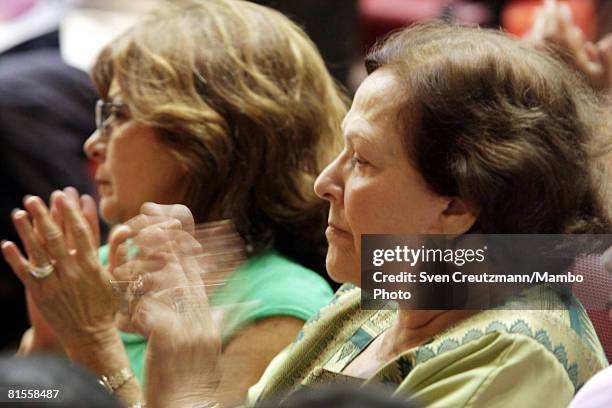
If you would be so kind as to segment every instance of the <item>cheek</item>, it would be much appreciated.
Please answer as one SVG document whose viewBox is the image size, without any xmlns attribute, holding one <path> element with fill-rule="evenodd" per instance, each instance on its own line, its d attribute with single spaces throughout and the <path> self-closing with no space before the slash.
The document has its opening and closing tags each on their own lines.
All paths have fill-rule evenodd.
<svg viewBox="0 0 612 408">
<path fill-rule="evenodd" d="M 372 189 L 355 190 L 351 199 L 346 202 L 346 217 L 357 239 L 360 234 L 416 234 L 431 233 L 436 231 L 438 201 L 426 193 L 413 193 L 409 190 L 400 188 L 390 189 L 370 188 Z"/>
<path fill-rule="evenodd" d="M 125 141 L 114 142 L 116 143 L 111 142 L 108 149 L 106 159 L 104 165 L 113 183 L 113 186 L 118 186 L 122 184 L 122 181 L 132 173 L 134 169 L 134 162 L 137 157 L 130 153 L 131 150 L 129 144 L 126 145 Z"/>
<path fill-rule="evenodd" d="M 100 209 L 103 217 L 110 222 L 123 222 L 139 213 L 141 205 L 145 202 L 150 201 L 163 203 L 170 202 L 180 202 L 179 197 L 171 196 L 170 192 L 179 184 L 179 180 L 173 173 L 174 168 L 170 161 L 143 149 L 141 153 L 128 154 L 130 149 L 122 149 L 123 145 L 109 151 L 105 165 L 111 184 L 108 194 L 103 195 L 100 204 Z"/>
<path fill-rule="evenodd" d="M 359 244 L 360 235 L 365 234 L 382 233 L 386 233 L 387 229 L 387 218 L 391 215 L 389 205 L 393 197 L 391 197 L 376 183 L 363 183 L 358 180 L 347 185 L 344 197 L 345 215 L 350 228 L 354 236 L 356 244 Z M 356 245 L 357 252 L 360 245 Z"/>
</svg>

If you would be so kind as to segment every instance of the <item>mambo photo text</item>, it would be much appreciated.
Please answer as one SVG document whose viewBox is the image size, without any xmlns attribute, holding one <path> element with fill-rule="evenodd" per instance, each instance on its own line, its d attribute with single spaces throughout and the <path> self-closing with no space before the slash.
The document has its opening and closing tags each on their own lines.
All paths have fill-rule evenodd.
<svg viewBox="0 0 612 408">
<path fill-rule="evenodd" d="M 380 271 L 374 271 L 371 276 L 371 280 L 375 283 L 403 283 L 410 284 L 417 283 L 422 284 L 433 283 L 473 283 L 477 284 L 484 283 L 502 284 L 521 283 L 533 285 L 542 284 L 581 283 L 584 279 L 583 275 L 569 272 L 563 274 L 535 271 L 530 273 L 512 274 L 466 273 L 460 271 L 444 274 L 429 273 L 425 271 L 415 272 L 408 272 L 404 271 L 391 273 Z M 428 263 L 444 262 L 462 266 L 468 263 L 480 263 L 484 261 L 487 249 L 486 245 L 478 249 L 426 249 L 424 245 L 416 249 L 398 245 L 395 249 L 375 249 L 372 254 L 372 264 L 376 267 L 380 267 L 387 263 L 404 263 L 408 266 L 413 267 L 418 264 L 417 268 L 424 267 Z M 411 300 L 411 292 L 406 290 L 390 290 L 383 288 L 373 288 L 372 294 L 374 300 Z"/>
</svg>

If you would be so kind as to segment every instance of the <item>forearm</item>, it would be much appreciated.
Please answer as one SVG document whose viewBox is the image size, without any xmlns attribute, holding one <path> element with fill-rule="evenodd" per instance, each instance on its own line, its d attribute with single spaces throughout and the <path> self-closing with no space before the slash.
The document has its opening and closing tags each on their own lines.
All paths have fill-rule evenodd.
<svg viewBox="0 0 612 408">
<path fill-rule="evenodd" d="M 116 330 L 112 329 L 107 332 L 96 335 L 91 338 L 72 344 L 66 346 L 66 351 L 71 360 L 87 368 L 98 377 L 104 375 L 108 377 L 117 373 L 126 368 L 130 368 L 130 363 L 126 352 L 122 342 Z M 116 397 L 122 401 L 127 407 L 142 401 L 142 394 L 137 380 L 134 376 L 114 391 Z"/>
</svg>

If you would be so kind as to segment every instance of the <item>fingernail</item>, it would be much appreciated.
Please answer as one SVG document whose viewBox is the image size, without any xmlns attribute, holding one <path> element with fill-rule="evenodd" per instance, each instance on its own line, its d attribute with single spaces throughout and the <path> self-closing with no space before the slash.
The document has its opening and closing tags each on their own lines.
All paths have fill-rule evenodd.
<svg viewBox="0 0 612 408">
<path fill-rule="evenodd" d="M 15 213 L 21 210 L 20 208 L 15 208 L 11 211 L 10 215 L 11 213 L 11 217 L 12 217 L 16 214 Z"/>
<path fill-rule="evenodd" d="M 23 201 L 24 205 L 29 201 L 33 201 L 33 199 L 38 197 L 39 196 L 31 195 L 27 195 L 25 196 Z"/>
<path fill-rule="evenodd" d="M 64 192 L 62 192 L 61 195 L 58 196 L 58 201 L 59 201 L 65 206 L 69 208 L 73 208 L 73 200 Z"/>
<path fill-rule="evenodd" d="M 28 213 L 26 211 L 19 209 L 17 209 L 12 215 L 13 219 L 21 219 L 25 217 L 27 218 L 28 217 Z"/>
<path fill-rule="evenodd" d="M 74 201 L 75 199 L 75 194 L 77 198 L 78 197 L 78 193 L 75 188 L 71 187 L 66 187 L 63 191 L 69 199 L 70 201 Z"/>
</svg>

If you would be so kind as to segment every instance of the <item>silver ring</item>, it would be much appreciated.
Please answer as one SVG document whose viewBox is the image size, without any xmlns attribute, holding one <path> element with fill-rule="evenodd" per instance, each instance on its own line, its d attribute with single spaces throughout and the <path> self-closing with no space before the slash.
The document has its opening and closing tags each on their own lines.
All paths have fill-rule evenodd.
<svg viewBox="0 0 612 408">
<path fill-rule="evenodd" d="M 37 279 L 41 279 L 45 278 L 54 272 L 54 268 L 53 264 L 49 263 L 46 264 L 41 266 L 34 266 L 30 271 L 31 275 Z"/>
<path fill-rule="evenodd" d="M 132 286 L 132 294 L 135 296 L 143 296 L 144 294 L 144 279 L 142 275 L 139 275 L 136 281 L 133 281 Z"/>
</svg>

